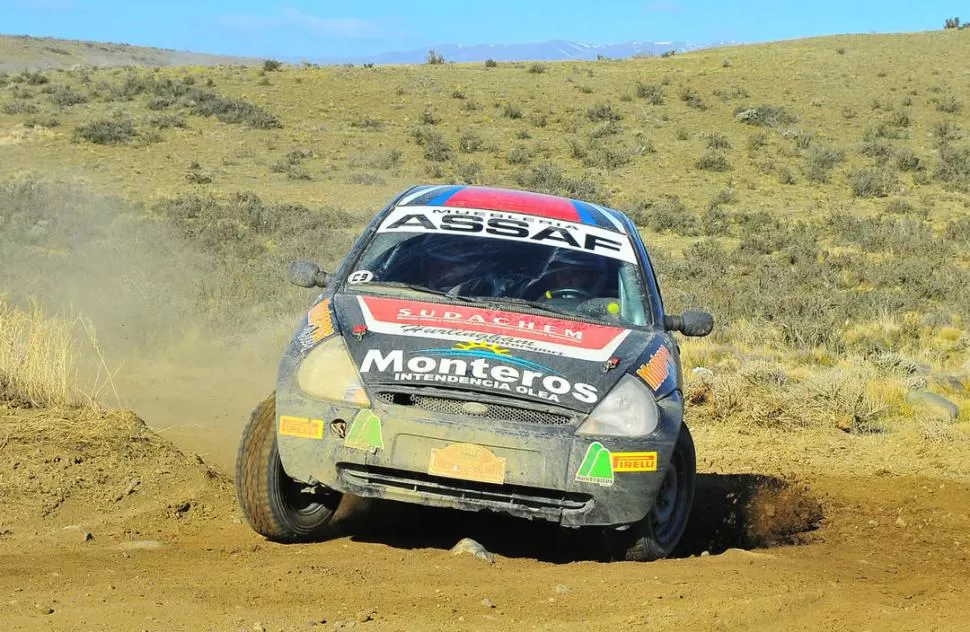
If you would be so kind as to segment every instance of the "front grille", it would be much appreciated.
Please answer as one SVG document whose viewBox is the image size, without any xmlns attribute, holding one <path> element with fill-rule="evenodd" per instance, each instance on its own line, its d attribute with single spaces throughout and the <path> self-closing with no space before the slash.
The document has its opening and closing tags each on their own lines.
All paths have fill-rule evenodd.
<svg viewBox="0 0 970 632">
<path fill-rule="evenodd" d="M 417 407 L 431 412 L 480 417 L 484 418 L 518 422 L 548 425 L 562 425 L 570 423 L 570 417 L 560 414 L 520 407 L 476 401 L 473 403 L 486 406 L 488 411 L 476 414 L 471 414 L 463 410 L 462 406 L 472 400 L 456 399 L 407 393 L 385 392 L 377 393 L 378 398 L 389 404 Z"/>
</svg>

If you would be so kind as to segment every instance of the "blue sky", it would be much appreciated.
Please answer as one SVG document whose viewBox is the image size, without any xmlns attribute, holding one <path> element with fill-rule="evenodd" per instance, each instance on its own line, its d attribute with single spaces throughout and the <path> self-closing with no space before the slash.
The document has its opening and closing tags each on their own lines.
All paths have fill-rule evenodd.
<svg viewBox="0 0 970 632">
<path fill-rule="evenodd" d="M 707 0 L 565 0 L 530 2 L 524 0 L 446 1 L 417 2 L 377 0 L 351 2 L 334 0 L 267 2 L 244 0 L 164 0 L 0 0 L 0 33 L 118 42 L 201 52 L 264 57 L 353 57 L 388 51 L 425 48 L 444 43 L 466 44 L 531 42 L 563 38 L 597 45 L 631 40 L 658 41 L 678 40 L 700 45 L 719 41 L 753 42 L 842 33 L 900 32 L 942 29 L 945 18 L 960 16 L 970 21 L 970 5 L 960 1 L 824 0 L 789 2 L 782 0 L 746 0 L 734 2 Z"/>
</svg>

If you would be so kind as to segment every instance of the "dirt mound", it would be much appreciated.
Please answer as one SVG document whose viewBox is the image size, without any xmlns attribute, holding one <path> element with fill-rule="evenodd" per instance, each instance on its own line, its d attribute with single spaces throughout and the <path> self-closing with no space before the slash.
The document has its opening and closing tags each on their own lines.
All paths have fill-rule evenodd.
<svg viewBox="0 0 970 632">
<path fill-rule="evenodd" d="M 18 408 L 0 405 L 0 531 L 7 538 L 73 538 L 87 541 L 98 538 L 134 539 L 159 530 L 159 522 L 179 524 L 178 530 L 191 529 L 212 518 L 227 518 L 233 510 L 231 480 L 199 459 L 185 454 L 145 426 L 140 418 L 129 412 L 107 412 L 88 409 L 66 409 L 62 410 Z"/>
</svg>

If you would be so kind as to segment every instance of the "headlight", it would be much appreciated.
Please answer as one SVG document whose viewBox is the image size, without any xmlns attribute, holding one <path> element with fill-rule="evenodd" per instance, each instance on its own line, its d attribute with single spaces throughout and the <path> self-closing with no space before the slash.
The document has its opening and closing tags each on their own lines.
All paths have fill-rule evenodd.
<svg viewBox="0 0 970 632">
<path fill-rule="evenodd" d="M 369 407 L 370 403 L 360 381 L 356 368 L 344 343 L 340 336 L 334 336 L 314 348 L 302 362 L 297 371 L 297 381 L 300 388 L 305 394 L 317 399 L 348 403 L 356 406 Z"/>
<path fill-rule="evenodd" d="M 652 393 L 639 379 L 627 374 L 623 376 L 609 394 L 597 405 L 577 431 L 577 434 L 591 435 L 640 436 L 651 433 L 658 427 L 659 411 Z"/>
</svg>

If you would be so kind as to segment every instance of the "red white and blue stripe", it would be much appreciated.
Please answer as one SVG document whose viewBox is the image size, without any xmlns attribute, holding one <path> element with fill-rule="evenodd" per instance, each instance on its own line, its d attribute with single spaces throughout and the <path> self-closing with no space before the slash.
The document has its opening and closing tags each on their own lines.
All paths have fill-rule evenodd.
<svg viewBox="0 0 970 632">
<path fill-rule="evenodd" d="M 595 226 L 623 234 L 627 233 L 615 211 L 595 204 L 563 197 L 519 190 L 489 187 L 454 185 L 422 186 L 400 200 L 397 206 L 432 206 L 514 212 Z"/>
</svg>

